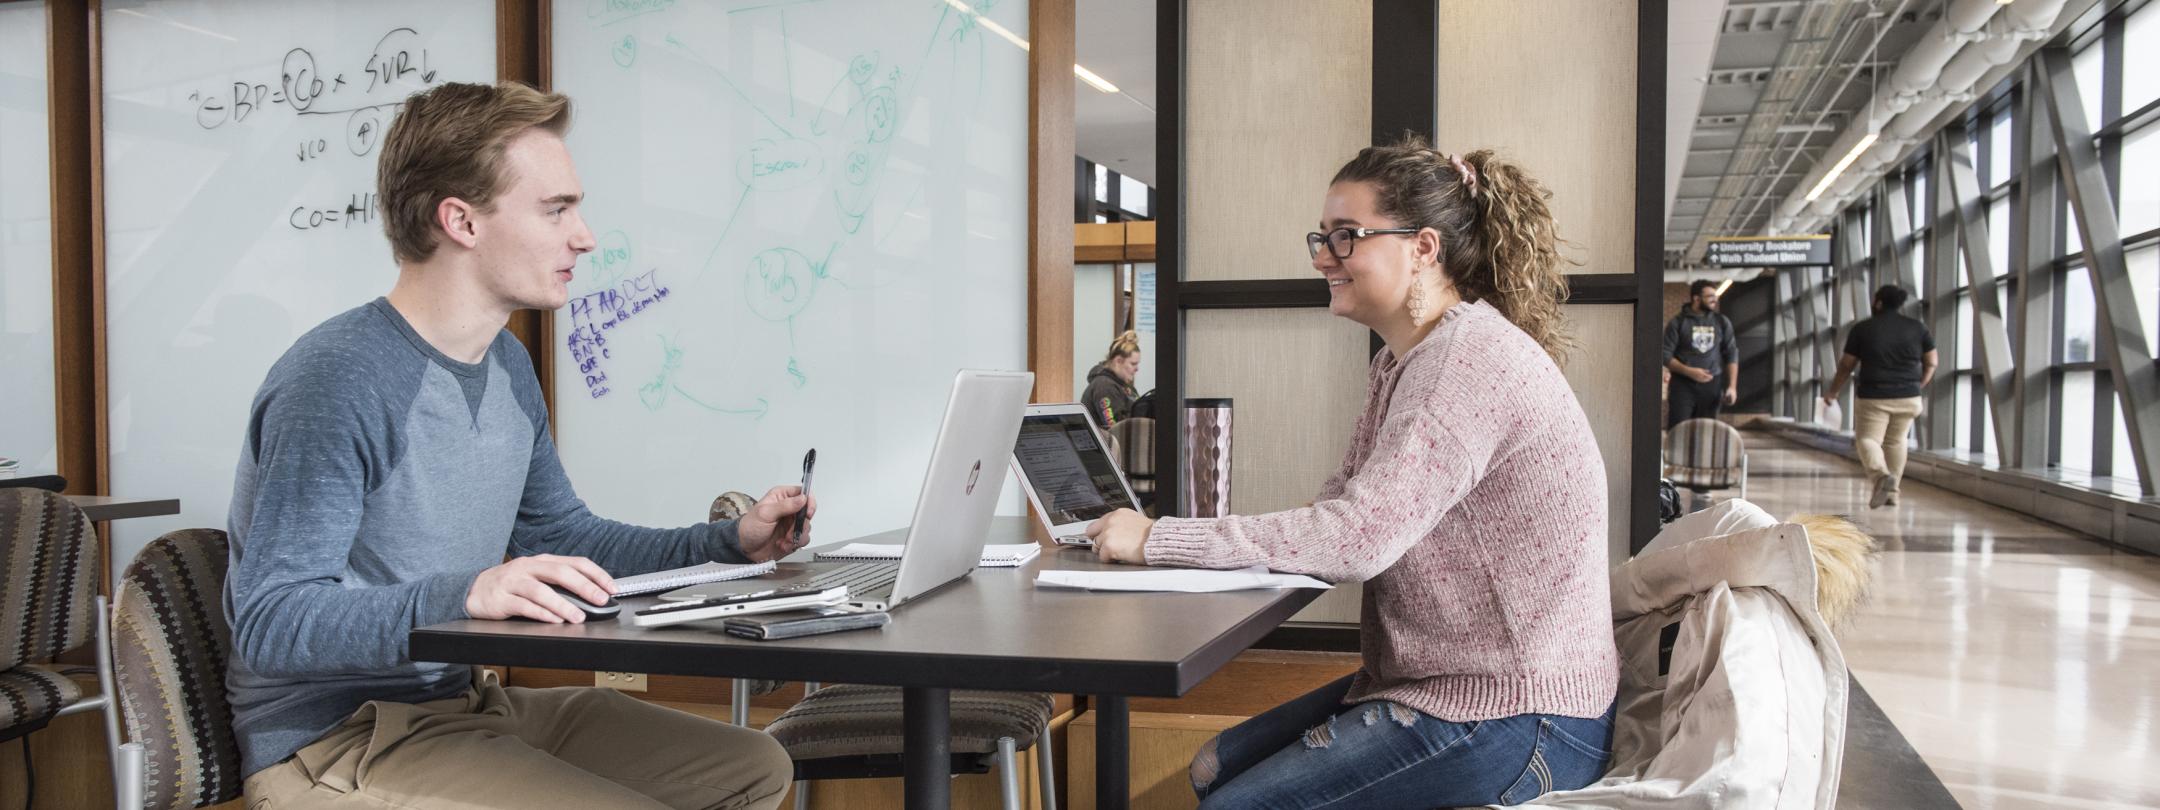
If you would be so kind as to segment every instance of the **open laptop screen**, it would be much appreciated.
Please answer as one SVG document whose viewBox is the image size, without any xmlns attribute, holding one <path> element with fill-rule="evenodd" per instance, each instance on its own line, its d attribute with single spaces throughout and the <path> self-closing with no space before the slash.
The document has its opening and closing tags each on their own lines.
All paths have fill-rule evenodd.
<svg viewBox="0 0 2160 810">
<path fill-rule="evenodd" d="M 1105 447 L 1099 442 L 1084 413 L 1030 414 L 1023 419 L 1014 455 L 1023 468 L 1024 476 L 1053 526 L 1092 520 L 1120 508 L 1135 508 Z"/>
</svg>

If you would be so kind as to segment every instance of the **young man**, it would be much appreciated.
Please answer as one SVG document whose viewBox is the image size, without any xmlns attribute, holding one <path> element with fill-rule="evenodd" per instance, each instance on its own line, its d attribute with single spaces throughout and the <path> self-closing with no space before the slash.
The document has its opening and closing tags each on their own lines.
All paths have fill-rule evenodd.
<svg viewBox="0 0 2160 810">
<path fill-rule="evenodd" d="M 1853 411 L 1856 453 L 1871 482 L 1870 509 L 1896 503 L 1907 454 L 1906 435 L 1911 422 L 1922 412 L 1922 392 L 1931 380 L 1937 365 L 1937 354 L 1930 334 L 1922 323 L 1899 313 L 1909 294 L 1895 284 L 1882 286 L 1874 296 L 1872 316 L 1851 327 L 1833 382 L 1823 394 L 1824 403 L 1834 402 L 1857 367 L 1858 375 Z"/>
<path fill-rule="evenodd" d="M 1662 357 L 1669 372 L 1667 429 L 1691 418 L 1717 418 L 1721 405 L 1733 404 L 1737 398 L 1737 351 L 1732 324 L 1718 310 L 1717 283 L 1699 279 L 1690 286 L 1690 301 L 1668 324 L 1664 332 Z"/>
<path fill-rule="evenodd" d="M 230 513 L 231 565 L 224 597 L 235 649 L 227 678 L 250 807 L 450 807 L 769 808 L 778 805 L 792 776 L 789 756 L 771 737 L 592 688 L 508 689 L 468 667 L 416 662 L 408 657 L 407 636 L 416 627 L 463 618 L 580 622 L 584 614 L 557 589 L 598 604 L 609 600 L 612 577 L 710 561 L 749 562 L 781 557 L 808 542 L 794 528 L 815 506 L 797 486 L 774 487 L 742 521 L 659 531 L 596 518 L 577 497 L 557 458 L 531 359 L 504 327 L 513 310 L 561 308 L 578 256 L 595 246 L 578 210 L 582 190 L 562 138 L 570 122 L 567 98 L 507 84 L 446 84 L 410 98 L 387 133 L 377 172 L 384 222 L 400 273 L 389 295 L 339 315 L 306 334 L 274 365 L 253 402 Z"/>
</svg>

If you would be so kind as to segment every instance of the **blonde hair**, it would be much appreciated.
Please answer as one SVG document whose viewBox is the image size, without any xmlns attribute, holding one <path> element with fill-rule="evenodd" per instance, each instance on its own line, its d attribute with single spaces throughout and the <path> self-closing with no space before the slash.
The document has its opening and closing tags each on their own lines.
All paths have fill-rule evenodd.
<svg viewBox="0 0 2160 810">
<path fill-rule="evenodd" d="M 1827 625 L 1836 629 L 1852 617 L 1862 603 L 1872 581 L 1871 561 L 1876 555 L 1878 547 L 1873 538 L 1845 518 L 1833 515 L 1812 514 L 1792 517 L 1788 522 L 1798 524 L 1805 528 L 1817 574 L 1817 608 Z"/>
<path fill-rule="evenodd" d="M 1341 168 L 1332 182 L 1370 182 L 1375 188 L 1380 212 L 1407 228 L 1432 228 L 1441 235 L 1443 271 L 1466 302 L 1486 301 L 1534 340 L 1559 364 L 1575 344 L 1561 314 L 1569 290 L 1562 263 L 1574 263 L 1560 254 L 1561 241 L 1547 202 L 1552 193 L 1521 167 L 1486 148 L 1453 158 L 1431 148 L 1422 138 L 1411 133 L 1395 144 L 1366 148 Z"/>
<path fill-rule="evenodd" d="M 1141 351 L 1137 332 L 1133 330 L 1127 330 L 1113 339 L 1103 362 L 1107 363 L 1123 357 L 1133 355 Z"/>
<path fill-rule="evenodd" d="M 386 235 L 399 262 L 418 262 L 431 258 L 436 248 L 436 212 L 442 201 L 453 198 L 463 200 L 483 213 L 492 211 L 495 196 L 508 183 L 501 166 L 509 141 L 530 129 L 540 129 L 561 137 L 570 123 L 570 101 L 561 94 L 543 92 L 516 81 L 494 84 L 448 83 L 409 97 L 385 134 L 378 166 L 378 191 Z"/>
</svg>

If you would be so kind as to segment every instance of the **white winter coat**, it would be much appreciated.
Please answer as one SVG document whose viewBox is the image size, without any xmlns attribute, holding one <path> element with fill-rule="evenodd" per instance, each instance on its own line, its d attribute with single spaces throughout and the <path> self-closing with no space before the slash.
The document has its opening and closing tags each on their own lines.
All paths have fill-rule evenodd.
<svg viewBox="0 0 2160 810">
<path fill-rule="evenodd" d="M 1605 779 L 1579 790 L 1549 793 L 1524 806 L 1550 808 L 1756 808 L 1830 810 L 1834 807 L 1843 747 L 1848 681 L 1842 654 L 1816 608 L 1816 573 L 1804 528 L 1779 522 L 1746 501 L 1729 501 L 1673 522 L 1642 552 L 1615 570 L 1610 580 L 1617 641 L 1622 660 L 1612 759 Z"/>
</svg>

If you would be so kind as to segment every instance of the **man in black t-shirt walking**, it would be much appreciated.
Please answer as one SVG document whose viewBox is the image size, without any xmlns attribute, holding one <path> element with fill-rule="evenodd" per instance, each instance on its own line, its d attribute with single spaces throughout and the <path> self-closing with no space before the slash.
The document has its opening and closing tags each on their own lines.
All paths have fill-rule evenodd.
<svg viewBox="0 0 2160 810">
<path fill-rule="evenodd" d="M 1719 298 L 1715 282 L 1699 279 L 1690 286 L 1690 301 L 1668 324 L 1664 332 L 1662 357 L 1671 376 L 1668 388 L 1668 428 L 1692 418 L 1717 418 L 1721 405 L 1735 403 L 1737 392 L 1737 353 L 1732 323 L 1717 311 Z"/>
<path fill-rule="evenodd" d="M 1896 503 L 1906 457 L 1906 437 L 1909 426 L 1922 410 L 1922 391 L 1932 379 L 1937 366 L 1937 355 L 1931 335 L 1921 322 L 1898 313 L 1908 298 L 1907 290 L 1895 285 L 1884 285 L 1874 295 L 1873 316 L 1852 326 L 1834 379 L 1822 398 L 1827 403 L 1834 402 L 1857 366 L 1858 371 L 1853 410 L 1856 453 L 1871 482 L 1870 508 Z"/>
</svg>

